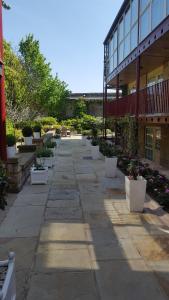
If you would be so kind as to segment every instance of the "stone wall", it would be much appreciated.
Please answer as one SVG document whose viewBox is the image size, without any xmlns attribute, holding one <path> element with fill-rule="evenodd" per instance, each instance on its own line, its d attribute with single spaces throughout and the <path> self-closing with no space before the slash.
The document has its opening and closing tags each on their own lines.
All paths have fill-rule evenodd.
<svg viewBox="0 0 169 300">
<path fill-rule="evenodd" d="M 87 105 L 87 114 L 88 114 L 98 117 L 102 117 L 103 115 L 103 102 L 101 101 L 86 101 Z M 75 101 L 69 100 L 67 100 L 67 102 L 66 107 L 67 105 L 66 112 L 66 117 L 69 118 L 73 118 L 74 114 L 74 109 Z"/>
</svg>

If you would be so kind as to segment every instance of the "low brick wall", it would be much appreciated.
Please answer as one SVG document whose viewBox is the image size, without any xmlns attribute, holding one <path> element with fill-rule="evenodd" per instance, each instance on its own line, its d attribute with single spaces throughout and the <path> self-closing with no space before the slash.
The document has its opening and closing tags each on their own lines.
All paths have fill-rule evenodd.
<svg viewBox="0 0 169 300">
<path fill-rule="evenodd" d="M 36 156 L 35 153 L 18 153 L 15 158 L 8 159 L 7 164 L 7 172 L 9 179 L 9 191 L 15 193 L 19 192 L 22 188 L 23 186 L 30 174 L 30 169 L 35 160 Z"/>
</svg>

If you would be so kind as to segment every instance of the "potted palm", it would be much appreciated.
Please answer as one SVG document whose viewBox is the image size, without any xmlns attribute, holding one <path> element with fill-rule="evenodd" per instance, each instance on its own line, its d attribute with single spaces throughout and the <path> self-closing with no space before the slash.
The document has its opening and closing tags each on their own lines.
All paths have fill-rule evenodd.
<svg viewBox="0 0 169 300">
<path fill-rule="evenodd" d="M 40 139 L 41 135 L 41 126 L 39 125 L 35 125 L 33 129 L 33 134 L 35 139 Z"/>
<path fill-rule="evenodd" d="M 26 126 L 22 129 L 22 133 L 24 138 L 25 145 L 32 145 L 32 141 L 33 137 L 32 137 L 33 135 L 33 131 L 31 127 L 30 126 Z"/>
<path fill-rule="evenodd" d="M 14 135 L 10 134 L 8 134 L 6 138 L 7 146 L 7 156 L 8 158 L 12 158 L 15 157 L 16 153 L 16 139 Z"/>
<path fill-rule="evenodd" d="M 91 152 L 93 160 L 96 160 L 100 158 L 99 147 L 99 143 L 97 139 L 92 139 L 91 146 Z"/>
<path fill-rule="evenodd" d="M 128 205 L 129 210 L 132 212 L 142 212 L 144 207 L 145 198 L 146 194 L 147 180 L 144 179 L 139 173 L 139 167 L 137 161 L 131 161 L 128 168 L 128 176 L 125 176 L 125 182 L 126 198 Z"/>
<path fill-rule="evenodd" d="M 47 184 L 48 180 L 48 167 L 44 167 L 43 165 L 39 164 L 35 164 L 31 169 L 30 176 L 31 174 L 31 183 L 32 185 L 37 184 Z"/>
<path fill-rule="evenodd" d="M 104 148 L 103 147 L 103 151 L 102 153 L 105 157 L 105 173 L 106 177 L 111 178 L 112 178 L 116 177 L 117 171 L 117 158 L 115 149 L 110 145 L 106 144 Z"/>
<path fill-rule="evenodd" d="M 45 167 L 52 168 L 54 164 L 53 153 L 50 149 L 44 148 L 42 148 L 38 150 L 37 153 L 37 160 L 36 158 L 37 164 L 41 165 Z"/>
</svg>

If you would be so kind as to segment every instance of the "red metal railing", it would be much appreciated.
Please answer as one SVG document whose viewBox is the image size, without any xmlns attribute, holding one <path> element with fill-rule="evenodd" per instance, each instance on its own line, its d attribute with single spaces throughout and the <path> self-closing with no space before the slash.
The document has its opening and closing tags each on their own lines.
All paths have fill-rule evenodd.
<svg viewBox="0 0 169 300">
<path fill-rule="evenodd" d="M 152 115 L 165 114 L 169 114 L 169 80 L 165 80 L 167 81 L 164 81 L 154 85 L 141 90 L 140 89 L 139 96 L 138 111 L 138 115 Z M 137 113 L 137 97 L 136 93 L 134 93 L 117 100 L 112 100 L 112 102 L 109 102 L 105 103 L 105 110 L 106 116 L 116 116 L 120 117 L 121 116 L 128 115 L 135 116 Z"/>
</svg>

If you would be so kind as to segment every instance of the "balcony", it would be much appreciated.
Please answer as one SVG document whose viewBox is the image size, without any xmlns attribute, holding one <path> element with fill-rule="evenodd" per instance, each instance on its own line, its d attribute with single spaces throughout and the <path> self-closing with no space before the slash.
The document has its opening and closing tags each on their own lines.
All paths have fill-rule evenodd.
<svg viewBox="0 0 169 300">
<path fill-rule="evenodd" d="M 136 116 L 138 112 L 138 116 L 159 115 L 168 115 L 169 113 L 169 80 L 167 80 L 146 88 L 139 91 L 139 100 L 137 105 L 137 94 L 135 93 L 129 95 L 124 97 L 117 100 L 113 100 L 110 102 L 107 101 L 105 104 L 105 113 L 106 117 L 114 116 L 117 117 L 122 117 L 126 115 L 135 116 Z"/>
</svg>

